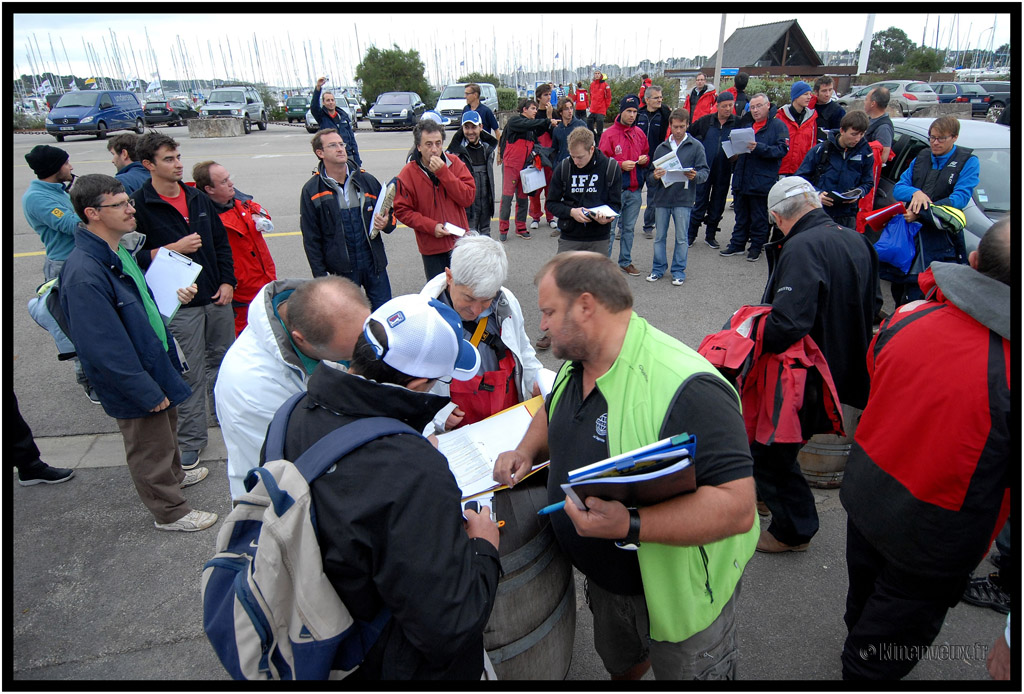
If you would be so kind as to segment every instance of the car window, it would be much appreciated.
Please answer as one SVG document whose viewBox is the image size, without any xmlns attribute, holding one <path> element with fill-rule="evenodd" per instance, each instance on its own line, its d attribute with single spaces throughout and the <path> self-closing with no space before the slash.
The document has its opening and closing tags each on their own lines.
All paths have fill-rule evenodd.
<svg viewBox="0 0 1024 694">
<path fill-rule="evenodd" d="M 440 97 L 442 99 L 463 99 L 465 95 L 465 85 L 448 85 L 443 91 Z"/>
<path fill-rule="evenodd" d="M 933 89 L 936 93 L 941 94 L 946 94 L 955 93 L 956 89 L 955 86 L 946 84 L 941 84 L 937 85 L 933 85 Z"/>
<path fill-rule="evenodd" d="M 882 168 L 882 176 L 895 183 L 909 165 L 914 155 L 919 151 L 920 147 L 915 146 L 917 143 L 924 147 L 924 143 L 917 140 L 911 135 L 905 132 L 895 131 L 893 139 L 892 151 L 894 156 L 891 165 Z M 911 157 L 907 159 L 906 155 L 908 148 L 913 149 Z"/>
<path fill-rule="evenodd" d="M 244 96 L 242 91 L 236 90 L 214 90 L 210 95 L 209 102 L 228 103 L 244 103 Z"/>
<path fill-rule="evenodd" d="M 1010 177 L 1005 174 L 1014 165 L 1008 149 L 976 149 L 972 152 L 978 157 L 980 165 L 979 182 L 974 191 L 973 195 L 975 202 L 982 211 L 995 212 L 1009 212 L 1011 203 Z"/>
<path fill-rule="evenodd" d="M 90 107 L 96 104 L 98 97 L 94 94 L 90 94 L 83 92 L 70 92 L 63 95 L 56 104 L 56 107 Z"/>
<path fill-rule="evenodd" d="M 960 86 L 964 94 L 979 95 L 986 95 L 987 93 L 980 85 L 972 84 L 965 84 Z"/>
<path fill-rule="evenodd" d="M 933 91 L 929 85 L 925 83 L 912 83 L 907 86 L 906 91 L 913 93 L 933 93 Z"/>
<path fill-rule="evenodd" d="M 412 102 L 412 98 L 409 94 L 399 93 L 385 93 L 379 97 L 376 103 L 379 105 L 387 105 L 408 104 Z"/>
<path fill-rule="evenodd" d="M 113 103 L 109 95 L 103 94 L 100 99 L 99 104 L 99 108 L 108 108 L 113 106 Z"/>
</svg>

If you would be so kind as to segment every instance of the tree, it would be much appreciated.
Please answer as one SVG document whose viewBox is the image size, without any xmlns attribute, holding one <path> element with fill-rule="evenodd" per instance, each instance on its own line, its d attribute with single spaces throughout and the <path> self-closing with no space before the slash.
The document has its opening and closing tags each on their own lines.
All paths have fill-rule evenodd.
<svg viewBox="0 0 1024 694">
<path fill-rule="evenodd" d="M 493 85 L 497 88 L 503 86 L 499 77 L 493 74 L 487 74 L 476 72 L 472 72 L 459 77 L 456 81 L 460 83 L 488 83 Z"/>
<path fill-rule="evenodd" d="M 432 92 L 425 74 L 425 67 L 417 50 L 402 51 L 395 43 L 392 49 L 381 49 L 373 45 L 368 49 L 363 60 L 356 68 L 355 77 L 362 85 L 362 94 L 368 104 L 374 103 L 380 94 L 389 91 L 409 91 L 417 93 L 428 103 Z"/>
<path fill-rule="evenodd" d="M 913 73 L 927 73 L 940 72 L 943 68 L 945 61 L 945 53 L 928 47 L 919 47 L 910 52 L 901 67 L 905 68 L 904 72 Z"/>
<path fill-rule="evenodd" d="M 902 64 L 916 45 L 903 30 L 896 27 L 889 27 L 888 29 L 875 33 L 872 38 L 868 66 L 868 71 L 886 72 L 894 66 Z M 858 45 L 858 53 L 861 46 Z"/>
</svg>

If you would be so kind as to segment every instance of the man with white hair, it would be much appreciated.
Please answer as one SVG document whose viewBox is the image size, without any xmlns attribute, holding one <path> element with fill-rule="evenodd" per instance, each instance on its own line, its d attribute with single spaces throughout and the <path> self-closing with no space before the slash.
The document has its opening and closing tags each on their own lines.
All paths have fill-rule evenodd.
<svg viewBox="0 0 1024 694">
<path fill-rule="evenodd" d="M 507 276 L 508 264 L 504 250 L 499 242 L 485 236 L 466 236 L 455 244 L 449 267 L 429 281 L 419 294 L 435 298 L 454 309 L 462 319 L 464 336 L 480 352 L 480 367 L 475 377 L 468 381 L 437 382 L 431 391 L 451 397 L 452 404 L 442 409 L 435 418 L 435 429 L 439 431 L 478 421 L 538 394 L 537 376 L 543 367 L 526 332 L 522 309 L 515 295 L 502 285 Z"/>
<path fill-rule="evenodd" d="M 872 321 L 882 301 L 877 292 L 878 259 L 873 247 L 864 236 L 835 222 L 823 211 L 817 190 L 803 178 L 791 176 L 779 180 L 771 189 L 767 199 L 769 216 L 782 232 L 783 240 L 773 245 L 778 256 L 761 303 L 773 306 L 765 320 L 762 351 L 780 355 L 806 336 L 811 338 L 825 357 L 840 402 L 862 410 L 867 400 L 869 382 L 866 366 L 867 347 L 872 335 Z M 750 443 L 754 464 L 754 476 L 760 498 L 770 509 L 773 520 L 757 542 L 758 552 L 805 551 L 819 525 L 813 496 L 796 460 L 802 443 L 774 443 L 768 446 L 754 441 Z M 816 371 L 809 369 L 800 416 L 804 439 L 824 429 L 820 425 L 827 420 L 821 398 L 822 382 Z"/>
</svg>

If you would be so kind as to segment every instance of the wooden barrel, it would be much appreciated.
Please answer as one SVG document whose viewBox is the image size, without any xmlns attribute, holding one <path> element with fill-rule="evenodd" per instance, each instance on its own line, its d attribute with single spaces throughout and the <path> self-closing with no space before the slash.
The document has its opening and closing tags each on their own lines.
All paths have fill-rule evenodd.
<svg viewBox="0 0 1024 694">
<path fill-rule="evenodd" d="M 509 680 L 564 679 L 568 671 L 573 651 L 576 621 L 575 585 L 571 563 L 559 548 L 547 517 L 537 516 L 537 511 L 546 505 L 546 470 L 534 475 L 513 489 L 496 492 L 493 508 L 498 519 L 506 521 L 500 536 L 500 555 L 504 574 L 499 582 L 494 608 L 484 631 L 484 646 L 499 678 Z"/>
<path fill-rule="evenodd" d="M 845 436 L 826 434 L 815 435 L 802 447 L 797 457 L 803 474 L 811 487 L 833 489 L 841 485 L 849 453 L 859 418 L 862 410 L 843 404 Z"/>
</svg>

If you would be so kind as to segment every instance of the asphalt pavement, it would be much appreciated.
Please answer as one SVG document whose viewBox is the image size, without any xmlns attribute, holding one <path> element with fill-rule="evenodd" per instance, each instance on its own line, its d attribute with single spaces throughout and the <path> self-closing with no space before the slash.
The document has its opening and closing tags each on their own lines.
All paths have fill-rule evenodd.
<svg viewBox="0 0 1024 694">
<path fill-rule="evenodd" d="M 7 611 L 12 627 L 12 667 L 4 687 L 17 687 L 20 680 L 214 680 L 227 678 L 203 633 L 199 586 L 203 563 L 212 555 L 216 529 L 195 534 L 158 532 L 133 489 L 115 421 L 87 400 L 67 362 L 58 362 L 52 340 L 28 315 L 24 306 L 42 280 L 43 246 L 18 209 L 13 209 L 14 231 L 5 246 L 13 268 L 10 349 L 14 391 L 47 463 L 77 470 L 67 484 L 20 487 L 13 471 L 7 501 L 10 572 Z M 847 585 L 844 554 L 846 517 L 835 490 L 814 490 L 822 527 L 805 554 L 755 555 L 746 569 L 737 611 L 741 657 L 738 677 L 745 680 L 827 680 L 841 677 L 839 655 L 846 632 L 842 619 Z M 275 231 L 266 237 L 280 277 L 310 277 L 299 234 L 298 193 L 317 163 L 302 127 L 272 124 L 267 131 L 236 138 L 190 139 L 186 128 L 160 128 L 179 141 L 188 180 L 194 163 L 212 158 L 227 167 L 237 185 L 272 212 Z M 759 302 L 768 276 L 765 261 L 747 263 L 742 256 L 725 258 L 703 243 L 703 232 L 690 251 L 685 285 L 643 281 L 651 269 L 652 242 L 643 238 L 638 220 L 632 260 L 643 276 L 630 279 L 636 312 L 694 349 L 707 334 L 718 330 L 738 306 Z M 949 611 L 933 652 L 908 677 L 913 680 L 984 680 L 987 648 L 1001 631 L 1005 618 L 990 610 L 961 604 Z M 526 241 L 511 234 L 506 246 L 511 272 L 506 284 L 521 300 L 529 334 L 535 335 L 540 321 L 533 276 L 557 247 L 545 224 Z M 357 136 L 364 168 L 384 181 L 399 173 L 413 140 L 409 132 L 371 132 L 364 123 Z M 226 515 L 230 509 L 223 443 L 215 426 L 202 461 L 212 472 L 205 482 L 187 489 L 186 496 L 194 507 Z M 394 295 L 417 292 L 426 280 L 411 230 L 402 226 L 385 239 Z M 568 679 L 607 679 L 592 644 L 592 624 L 577 573 L 577 634 Z M 75 175 L 114 172 L 104 141 L 73 137 L 59 146 L 70 153 Z M 23 157 L 35 144 L 57 144 L 47 135 L 14 135 L 11 148 L 15 206 L 33 177 Z M 728 208 L 718 238 L 725 245 L 734 220 Z M 538 356 L 551 369 L 559 365 L 549 351 Z"/>
</svg>

